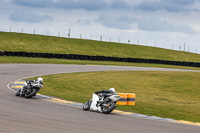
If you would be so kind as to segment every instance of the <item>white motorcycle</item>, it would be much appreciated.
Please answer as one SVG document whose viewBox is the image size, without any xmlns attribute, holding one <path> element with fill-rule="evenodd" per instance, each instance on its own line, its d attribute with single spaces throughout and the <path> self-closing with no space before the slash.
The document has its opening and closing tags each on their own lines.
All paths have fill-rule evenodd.
<svg viewBox="0 0 200 133">
<path fill-rule="evenodd" d="M 102 94 L 98 95 L 94 93 L 93 92 L 93 96 L 92 99 L 86 102 L 83 106 L 83 110 L 87 110 L 91 109 L 92 110 L 101 112 L 105 114 L 107 114 L 113 111 L 116 107 L 116 103 L 121 97 L 119 95 L 113 94 L 108 94 L 104 93 L 104 95 Z"/>
<path fill-rule="evenodd" d="M 36 95 L 39 91 L 42 87 L 43 89 L 43 83 L 41 79 L 41 81 L 35 80 L 28 80 L 30 81 L 26 81 L 25 85 L 19 90 L 17 91 L 15 95 L 17 96 L 21 96 L 26 98 L 30 98 L 34 96 L 36 96 Z"/>
</svg>

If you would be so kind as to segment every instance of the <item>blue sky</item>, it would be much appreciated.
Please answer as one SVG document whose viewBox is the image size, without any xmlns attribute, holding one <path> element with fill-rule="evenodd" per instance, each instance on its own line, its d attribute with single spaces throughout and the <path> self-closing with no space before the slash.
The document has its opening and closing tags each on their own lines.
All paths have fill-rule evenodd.
<svg viewBox="0 0 200 133">
<path fill-rule="evenodd" d="M 121 42 L 128 43 L 129 39 L 131 44 L 134 44 L 152 46 L 177 50 L 184 50 L 184 43 L 185 45 L 185 51 L 196 52 L 200 53 L 200 0 L 0 0 L 0 31 L 10 31 L 15 32 L 32 33 L 55 36 L 67 37 L 68 29 L 70 29 L 72 38 L 78 38 L 100 40 L 100 36 L 102 36 L 102 40 L 105 41 Z"/>
</svg>

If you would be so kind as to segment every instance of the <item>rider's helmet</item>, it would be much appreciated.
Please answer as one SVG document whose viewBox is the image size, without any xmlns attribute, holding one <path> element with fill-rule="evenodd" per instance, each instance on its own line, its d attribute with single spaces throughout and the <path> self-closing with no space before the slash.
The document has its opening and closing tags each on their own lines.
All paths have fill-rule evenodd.
<svg viewBox="0 0 200 133">
<path fill-rule="evenodd" d="M 114 93 L 116 93 L 115 88 L 111 88 L 108 90 Z"/>
<path fill-rule="evenodd" d="M 43 84 L 43 78 L 39 77 L 36 81 L 37 82 L 40 84 Z"/>
</svg>

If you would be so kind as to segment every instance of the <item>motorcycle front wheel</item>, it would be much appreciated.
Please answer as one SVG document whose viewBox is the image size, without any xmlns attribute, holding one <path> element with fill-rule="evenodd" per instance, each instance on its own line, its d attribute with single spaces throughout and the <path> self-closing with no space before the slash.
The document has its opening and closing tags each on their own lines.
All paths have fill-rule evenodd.
<svg viewBox="0 0 200 133">
<path fill-rule="evenodd" d="M 16 96 L 20 96 L 20 90 L 18 90 L 15 95 Z"/>
<path fill-rule="evenodd" d="M 115 103 L 113 102 L 109 102 L 107 105 L 102 107 L 102 113 L 107 114 L 108 114 L 114 110 L 115 108 Z"/>
<path fill-rule="evenodd" d="M 37 89 L 32 89 L 28 90 L 25 94 L 25 98 L 32 98 L 30 97 L 35 96 L 37 91 L 35 90 Z"/>
<path fill-rule="evenodd" d="M 86 102 L 83 106 L 83 110 L 89 110 L 92 102 L 92 100 L 90 100 Z"/>
</svg>

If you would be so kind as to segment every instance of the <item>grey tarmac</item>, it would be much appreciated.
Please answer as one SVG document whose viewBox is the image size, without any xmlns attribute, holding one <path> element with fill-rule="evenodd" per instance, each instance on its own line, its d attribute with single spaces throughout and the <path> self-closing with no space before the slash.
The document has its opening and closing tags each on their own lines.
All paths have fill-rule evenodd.
<svg viewBox="0 0 200 133">
<path fill-rule="evenodd" d="M 35 133 L 89 133 L 104 132 L 127 133 L 200 133 L 200 127 L 198 126 L 188 125 L 154 120 L 138 117 L 131 117 L 114 113 L 106 115 L 101 113 L 90 111 L 84 111 L 80 108 L 70 106 L 66 106 L 59 104 L 35 98 L 27 99 L 20 97 L 16 97 L 14 92 L 10 90 L 7 86 L 9 83 L 21 78 L 28 77 L 51 74 L 62 73 L 82 72 L 97 71 L 124 71 L 128 70 L 141 71 L 189 71 L 187 70 L 171 69 L 142 67 L 110 66 L 84 65 L 66 65 L 44 64 L 0 64 L 0 133 L 28 133 L 26 132 Z"/>
</svg>

